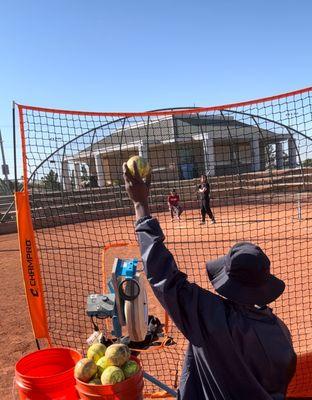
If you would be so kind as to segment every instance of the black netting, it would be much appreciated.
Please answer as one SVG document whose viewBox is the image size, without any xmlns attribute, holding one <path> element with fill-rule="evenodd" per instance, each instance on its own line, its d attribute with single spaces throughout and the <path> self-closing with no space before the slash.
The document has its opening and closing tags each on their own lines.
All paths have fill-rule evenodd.
<svg viewBox="0 0 312 400">
<path fill-rule="evenodd" d="M 153 168 L 153 180 L 151 190 L 151 210 L 160 222 L 166 235 L 166 244 L 175 256 L 179 267 L 188 274 L 190 280 L 210 289 L 204 267 L 206 260 L 225 254 L 236 241 L 248 240 L 258 243 L 271 258 L 274 273 L 286 282 L 287 288 L 282 297 L 273 304 L 274 309 L 290 328 L 297 353 L 305 363 L 299 364 L 300 377 L 293 382 L 291 394 L 312 381 L 312 361 L 307 355 L 312 352 L 311 308 L 312 304 L 312 279 L 309 270 L 312 256 L 308 241 L 311 234 L 312 189 L 312 91 L 303 92 L 274 99 L 233 108 L 176 110 L 138 115 L 118 115 L 65 112 L 22 107 L 23 125 L 25 135 L 31 207 L 41 265 L 50 334 L 54 344 L 86 349 L 86 339 L 92 331 L 92 325 L 85 312 L 86 297 L 91 293 L 103 293 L 102 268 L 103 246 L 119 242 L 135 242 L 133 209 L 124 189 L 121 168 L 123 162 L 133 155 L 140 155 L 148 159 Z M 169 321 L 169 333 L 174 343 L 164 349 L 143 353 L 142 358 L 145 370 L 172 387 L 177 385 L 185 347 L 185 339 Z M 197 189 L 201 174 L 207 174 L 211 192 L 210 206 L 217 224 L 210 224 L 209 212 L 204 225 L 200 225 L 201 219 Z M 104 257 L 107 275 L 111 271 L 113 258 L 137 255 L 137 247 L 116 248 Z M 179 194 L 182 210 L 181 221 L 168 211 L 167 198 L 173 188 Z M 164 313 L 149 290 L 150 311 L 164 322 Z M 147 385 L 147 390 L 151 392 L 155 389 Z"/>
</svg>

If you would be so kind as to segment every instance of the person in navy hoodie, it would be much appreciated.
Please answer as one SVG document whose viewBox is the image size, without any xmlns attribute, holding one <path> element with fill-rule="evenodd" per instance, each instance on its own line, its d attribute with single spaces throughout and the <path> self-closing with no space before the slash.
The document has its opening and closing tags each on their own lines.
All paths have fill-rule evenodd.
<svg viewBox="0 0 312 400">
<path fill-rule="evenodd" d="M 126 189 L 135 209 L 136 219 L 136 232 L 147 277 L 156 296 L 175 324 L 189 342 L 186 354 L 178 392 L 178 399 L 189 400 L 280 400 L 285 399 L 287 387 L 295 371 L 296 358 L 289 331 L 286 326 L 272 311 L 267 305 L 275 300 L 284 292 L 285 283 L 270 273 L 270 260 L 260 247 L 248 242 L 237 243 L 229 250 L 228 254 L 216 260 L 206 262 L 206 267 L 209 278 L 218 295 L 188 281 L 186 274 L 179 270 L 173 257 L 164 244 L 165 237 L 157 220 L 150 215 L 148 199 L 151 176 L 142 181 L 135 164 L 135 173 L 133 177 L 124 163 L 123 168 Z"/>
</svg>

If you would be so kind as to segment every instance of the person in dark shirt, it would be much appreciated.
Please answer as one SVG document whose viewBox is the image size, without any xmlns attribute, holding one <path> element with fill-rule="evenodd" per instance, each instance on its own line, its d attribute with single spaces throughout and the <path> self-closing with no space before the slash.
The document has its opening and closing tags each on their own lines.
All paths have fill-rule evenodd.
<svg viewBox="0 0 312 400">
<path fill-rule="evenodd" d="M 172 189 L 169 196 L 168 195 L 167 201 L 169 209 L 171 215 L 171 219 L 172 221 L 174 220 L 174 216 L 176 216 L 178 220 L 180 220 L 180 216 L 182 212 L 182 208 L 179 203 L 180 199 L 175 189 Z"/>
<path fill-rule="evenodd" d="M 130 198 L 133 202 L 136 216 L 136 231 L 146 275 L 154 293 L 177 327 L 189 342 L 186 352 L 178 393 L 178 399 L 186 400 L 284 400 L 288 385 L 294 373 L 296 365 L 296 355 L 293 348 L 290 333 L 286 326 L 272 311 L 267 305 L 279 297 L 285 289 L 285 283 L 270 273 L 270 261 L 260 247 L 248 242 L 239 243 L 232 247 L 227 255 L 214 261 L 207 262 L 206 267 L 210 280 L 218 295 L 188 281 L 186 274 L 179 270 L 173 257 L 164 244 L 165 237 L 157 220 L 150 215 L 148 201 L 150 175 L 145 182 L 141 179 L 136 166 L 133 177 L 124 163 L 123 169 L 126 189 Z"/>
<path fill-rule="evenodd" d="M 198 187 L 198 191 L 200 198 L 200 203 L 201 213 L 202 219 L 201 224 L 205 224 L 206 215 L 208 215 L 211 220 L 211 223 L 214 224 L 216 223 L 215 218 L 211 210 L 210 205 L 210 186 L 208 182 L 207 177 L 206 175 L 202 175 L 201 178 L 201 182 L 199 186 Z"/>
</svg>

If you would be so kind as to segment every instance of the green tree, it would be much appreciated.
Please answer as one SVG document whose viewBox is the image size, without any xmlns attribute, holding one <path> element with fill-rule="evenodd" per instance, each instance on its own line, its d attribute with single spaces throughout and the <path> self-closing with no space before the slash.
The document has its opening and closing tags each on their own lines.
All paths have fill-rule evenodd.
<svg viewBox="0 0 312 400">
<path fill-rule="evenodd" d="M 265 147 L 265 155 L 266 169 L 273 169 L 276 167 L 275 156 L 275 150 L 273 145 L 271 144 L 267 144 Z"/>
<path fill-rule="evenodd" d="M 89 177 L 86 166 L 84 165 L 82 165 L 81 168 L 81 178 L 82 182 L 86 182 L 89 181 Z"/>
<path fill-rule="evenodd" d="M 302 166 L 305 167 L 312 167 L 312 159 L 310 158 L 307 159 L 302 162 Z"/>
<path fill-rule="evenodd" d="M 41 179 L 41 180 L 44 185 L 46 189 L 53 190 L 59 190 L 61 189 L 61 185 L 59 181 L 58 180 L 58 174 L 51 169 L 49 173 Z"/>
<path fill-rule="evenodd" d="M 72 188 L 75 188 L 75 172 L 76 171 L 72 170 L 70 179 Z"/>
<path fill-rule="evenodd" d="M 11 181 L 10 180 L 6 181 L 0 178 L 0 195 L 5 195 L 12 194 L 14 191 L 14 183 Z"/>
</svg>

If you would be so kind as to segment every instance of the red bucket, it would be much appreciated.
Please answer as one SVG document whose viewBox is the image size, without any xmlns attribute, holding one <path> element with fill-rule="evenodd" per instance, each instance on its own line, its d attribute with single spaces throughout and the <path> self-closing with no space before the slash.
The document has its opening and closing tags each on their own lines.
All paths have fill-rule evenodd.
<svg viewBox="0 0 312 400">
<path fill-rule="evenodd" d="M 17 362 L 15 369 L 15 380 L 18 390 L 20 400 L 75 400 L 79 399 L 75 387 L 74 368 L 76 363 L 82 358 L 81 354 L 74 350 L 69 348 L 47 348 L 49 349 L 40 350 L 27 355 Z"/>
<path fill-rule="evenodd" d="M 122 382 L 118 383 L 114 385 L 90 385 L 81 381 L 76 378 L 76 388 L 80 396 L 80 400 L 143 400 L 143 388 L 144 384 L 143 379 L 143 372 L 140 361 L 135 357 L 131 355 L 131 359 L 137 362 L 140 366 L 140 370 L 136 374 Z"/>
</svg>

